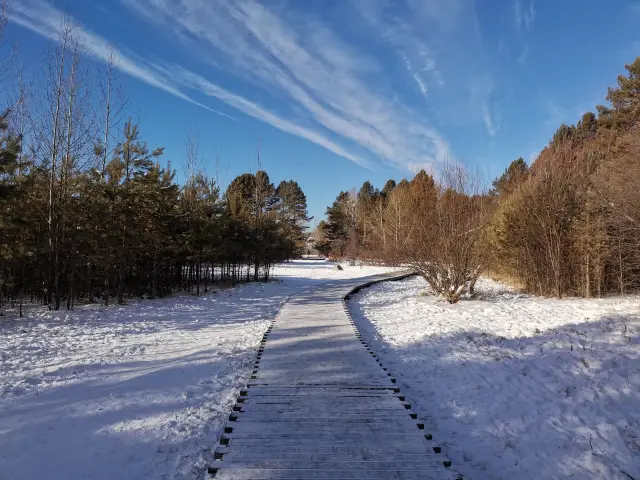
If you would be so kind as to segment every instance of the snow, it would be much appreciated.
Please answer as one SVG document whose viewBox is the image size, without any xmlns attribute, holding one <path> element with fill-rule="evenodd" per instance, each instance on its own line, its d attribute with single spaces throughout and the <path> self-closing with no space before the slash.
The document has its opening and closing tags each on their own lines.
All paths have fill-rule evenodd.
<svg viewBox="0 0 640 480">
<path fill-rule="evenodd" d="M 469 479 L 540 479 L 563 478 L 588 479 L 640 479 L 640 296 L 597 299 L 547 299 L 523 295 L 488 279 L 478 280 L 479 299 L 464 299 L 454 306 L 439 300 L 429 292 L 426 283 L 418 276 L 396 282 L 383 282 L 360 292 L 349 301 L 352 314 L 361 331 L 372 338 L 373 348 L 394 375 L 416 410 L 459 472 Z"/>
<path fill-rule="evenodd" d="M 341 265 L 345 270 L 339 272 L 331 262 L 304 260 L 277 266 L 274 270 L 275 282 L 254 283 L 217 291 L 198 297 L 183 295 L 157 300 L 145 300 L 122 306 L 87 305 L 74 310 L 53 312 L 38 308 L 28 310 L 25 318 L 0 320 L 0 479 L 72 478 L 85 479 L 203 478 L 219 436 L 240 388 L 246 385 L 261 337 L 288 296 L 322 281 L 363 277 L 389 271 L 383 267 Z"/>
</svg>

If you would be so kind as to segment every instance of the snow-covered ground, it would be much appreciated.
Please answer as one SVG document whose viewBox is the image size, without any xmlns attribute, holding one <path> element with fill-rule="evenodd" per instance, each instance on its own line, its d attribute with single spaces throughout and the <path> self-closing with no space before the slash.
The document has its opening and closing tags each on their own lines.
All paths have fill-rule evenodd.
<svg viewBox="0 0 640 480">
<path fill-rule="evenodd" d="M 477 287 L 483 297 L 450 305 L 424 293 L 428 288 L 421 278 L 415 277 L 403 281 L 382 283 L 357 293 L 350 302 L 352 314 L 360 329 L 372 335 L 374 348 L 390 371 L 394 373 L 416 410 L 425 418 L 427 427 L 453 461 L 453 466 L 468 479 L 640 479 L 640 297 L 552 300 L 521 295 L 500 284 L 484 279 Z"/>
<path fill-rule="evenodd" d="M 303 260 L 275 267 L 275 281 L 265 284 L 252 283 L 196 297 L 184 295 L 105 308 L 98 305 L 83 306 L 72 311 L 49 312 L 43 309 L 29 310 L 27 318 L 10 320 L 0 317 L 0 479 L 87 479 L 202 478 L 212 458 L 211 450 L 215 445 L 239 389 L 245 386 L 261 338 L 271 320 L 289 295 L 322 281 L 371 275 L 390 270 L 382 267 L 348 267 L 339 272 L 329 261 Z"/>
</svg>

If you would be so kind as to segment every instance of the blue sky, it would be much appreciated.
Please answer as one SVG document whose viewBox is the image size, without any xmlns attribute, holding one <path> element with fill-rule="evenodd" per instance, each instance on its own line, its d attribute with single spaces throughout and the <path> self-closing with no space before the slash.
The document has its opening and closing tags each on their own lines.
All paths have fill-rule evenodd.
<svg viewBox="0 0 640 480">
<path fill-rule="evenodd" d="M 162 145 L 174 168 L 181 169 L 188 129 L 198 135 L 206 172 L 215 177 L 217 155 L 219 180 L 225 185 L 237 174 L 256 169 L 255 150 L 259 141 L 262 164 L 273 180 L 296 179 L 307 194 L 310 212 L 318 220 L 339 191 L 358 187 L 367 179 L 380 187 L 389 178 L 400 179 L 423 167 L 432 168 L 448 157 L 463 159 L 492 179 L 519 155 L 531 161 L 561 123 L 575 123 L 582 113 L 605 101 L 606 89 L 640 52 L 640 2 L 633 0 L 286 0 L 257 2 L 244 0 L 67 0 L 63 3 L 43 0 L 12 0 L 7 37 L 19 42 L 22 59 L 30 72 L 37 74 L 48 42 L 57 37 L 62 10 L 78 24 L 88 56 L 101 61 L 112 47 L 116 49 L 121 82 L 128 96 L 132 113 L 142 120 L 141 129 L 150 146 Z"/>
</svg>

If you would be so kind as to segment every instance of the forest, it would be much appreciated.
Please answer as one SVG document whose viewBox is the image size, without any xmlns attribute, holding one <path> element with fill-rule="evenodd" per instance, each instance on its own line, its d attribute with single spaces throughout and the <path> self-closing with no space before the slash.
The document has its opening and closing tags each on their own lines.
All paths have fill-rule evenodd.
<svg viewBox="0 0 640 480">
<path fill-rule="evenodd" d="M 3 43 L 1 88 L 4 108 L 0 114 L 0 303 L 42 303 L 52 309 L 71 308 L 79 302 L 125 303 L 128 297 L 159 297 L 175 291 L 206 292 L 212 283 L 267 280 L 274 264 L 300 255 L 306 247 L 308 217 L 306 196 L 296 181 L 286 179 L 275 185 L 262 168 L 258 149 L 255 172 L 239 175 L 222 192 L 219 180 L 204 173 L 219 159 L 204 159 L 195 134 L 186 132 L 184 158 L 170 159 L 183 166 L 181 182 L 160 146 L 149 147 L 118 79 L 115 54 L 105 64 L 90 62 L 72 25 L 65 25 L 57 42 L 43 53 L 42 72 L 31 77 L 22 70 L 19 51 Z M 477 278 L 486 273 L 538 295 L 595 297 L 638 291 L 640 283 L 640 57 L 630 64 L 605 95 L 607 103 L 586 114 L 574 125 L 561 125 L 531 165 L 518 157 L 490 184 L 465 163 L 452 158 L 431 172 L 421 171 L 409 180 L 389 180 L 379 189 L 366 180 L 358 191 L 340 192 L 312 235 L 318 252 L 331 257 L 408 266 L 424 277 L 433 290 L 455 303 L 463 294 L 473 295 Z"/>
<path fill-rule="evenodd" d="M 255 173 L 244 173 L 233 180 L 223 193 L 217 178 L 209 178 L 204 171 L 213 164 L 213 159 L 204 159 L 195 134 L 186 133 L 184 159 L 172 159 L 184 165 L 183 180 L 179 184 L 170 160 L 164 158 L 162 146 L 149 147 L 143 138 L 139 121 L 132 120 L 131 107 L 118 80 L 115 54 L 106 65 L 93 63 L 84 55 L 82 44 L 71 25 L 66 25 L 56 44 L 43 54 L 43 72 L 31 79 L 22 71 L 18 50 L 3 44 L 2 89 L 6 107 L 0 117 L 0 300 L 21 307 L 28 302 L 48 305 L 50 309 L 69 308 L 80 302 L 125 303 L 128 297 L 159 297 L 174 291 L 206 292 L 213 281 L 231 284 L 243 281 L 268 279 L 272 264 L 299 255 L 306 239 L 307 207 L 305 195 L 296 181 L 284 180 L 275 186 L 261 166 L 258 149 Z"/>
<path fill-rule="evenodd" d="M 537 295 L 561 297 L 567 295 L 593 297 L 637 291 L 640 286 L 640 60 L 639 56 L 618 78 L 616 86 L 608 89 L 606 105 L 597 105 L 596 113 L 588 112 L 574 125 L 560 125 L 548 144 L 529 166 L 522 158 L 515 159 L 491 186 L 463 162 L 449 160 L 435 172 L 420 171 L 412 180 L 388 181 L 380 190 L 367 181 L 358 191 L 341 192 L 327 211 L 327 217 L 313 233 L 316 249 L 332 257 L 373 260 L 409 265 L 422 276 L 436 292 L 455 302 L 464 294 L 473 294 L 476 278 L 485 272 Z"/>
</svg>

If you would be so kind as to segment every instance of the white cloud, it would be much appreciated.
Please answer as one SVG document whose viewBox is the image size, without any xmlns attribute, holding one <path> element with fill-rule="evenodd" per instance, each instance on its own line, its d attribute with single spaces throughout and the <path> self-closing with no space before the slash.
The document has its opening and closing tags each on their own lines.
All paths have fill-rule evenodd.
<svg viewBox="0 0 640 480">
<path fill-rule="evenodd" d="M 427 98 L 427 91 L 428 93 L 427 87 L 424 81 L 420 76 L 419 74 L 415 73 L 412 74 L 412 75 L 422 94 L 425 99 Z"/>
<path fill-rule="evenodd" d="M 522 26 L 522 8 L 520 0 L 516 0 L 514 4 L 514 12 L 516 25 L 519 30 Z"/>
<path fill-rule="evenodd" d="M 370 151 L 388 163 L 400 168 L 419 161 L 439 161 L 448 154 L 448 147 L 445 140 L 410 108 L 399 103 L 371 81 L 379 68 L 376 61 L 345 42 L 332 30 L 318 20 L 300 17 L 290 10 L 272 10 L 259 3 L 242 0 L 183 0 L 172 2 L 161 0 L 121 0 L 127 5 L 147 19 L 167 29 L 190 44 L 199 46 L 201 52 L 215 52 L 216 65 L 234 73 L 242 80 L 287 100 L 289 109 L 305 112 L 306 119 L 331 132 Z"/>
<path fill-rule="evenodd" d="M 420 80 L 424 80 L 424 86 L 429 88 L 428 93 L 429 113 L 442 124 L 453 124 L 457 126 L 482 125 L 491 136 L 495 135 L 499 129 L 496 109 L 497 103 L 492 101 L 494 84 L 488 56 L 484 49 L 482 33 L 473 3 L 462 0 L 352 0 L 360 17 L 368 28 L 396 52 L 408 76 L 420 88 Z M 418 72 L 419 78 L 413 76 Z"/>
<path fill-rule="evenodd" d="M 423 170 L 430 175 L 434 176 L 436 171 L 434 167 L 433 163 L 417 163 L 415 164 L 409 164 L 407 168 L 414 175 L 418 173 Z"/>
<path fill-rule="evenodd" d="M 497 129 L 494 123 L 489 106 L 487 104 L 483 104 L 482 109 L 483 120 L 485 125 L 486 129 L 490 136 L 495 136 Z"/>
<path fill-rule="evenodd" d="M 499 129 L 499 125 L 495 118 L 500 116 L 496 115 L 495 108 L 491 99 L 494 93 L 495 86 L 493 80 L 490 76 L 479 76 L 471 81 L 469 86 L 470 104 L 472 109 L 480 112 L 480 117 L 488 134 L 493 137 Z"/>
<path fill-rule="evenodd" d="M 201 103 L 184 93 L 180 87 L 187 87 L 216 98 L 244 113 L 267 123 L 281 130 L 313 142 L 336 154 L 365 167 L 369 168 L 368 162 L 362 158 L 349 152 L 345 149 L 318 132 L 301 126 L 284 119 L 252 102 L 231 93 L 178 66 L 164 67 L 122 53 L 103 38 L 85 29 L 81 25 L 75 24 L 75 32 L 87 53 L 101 61 L 107 61 L 111 52 L 115 54 L 118 69 L 126 74 L 188 102 L 235 121 L 235 118 Z M 21 3 L 13 6 L 10 15 L 11 20 L 28 29 L 54 41 L 58 40 L 64 24 L 64 14 L 43 0 L 25 0 Z"/>
<path fill-rule="evenodd" d="M 407 60 L 417 65 L 422 64 L 420 71 L 428 73 L 437 85 L 444 86 L 444 82 L 442 73 L 438 66 L 433 53 L 425 36 L 425 31 L 432 31 L 432 35 L 449 34 L 459 24 L 462 8 L 459 0 L 430 0 L 431 4 L 420 0 L 409 0 L 406 6 L 410 12 L 408 20 L 394 15 L 387 10 L 389 6 L 394 5 L 383 0 L 352 0 L 355 9 L 376 34 L 390 44 L 405 65 Z M 412 77 L 414 72 L 409 72 Z"/>
<path fill-rule="evenodd" d="M 404 53 L 401 53 L 401 58 L 407 70 L 415 82 L 419 89 L 423 97 L 426 99 L 428 98 L 428 89 L 426 83 L 419 73 L 415 71 L 410 61 Z"/>
<path fill-rule="evenodd" d="M 80 25 L 68 18 L 74 29 L 74 33 L 82 46 L 83 50 L 88 54 L 101 61 L 108 61 L 109 56 L 113 53 L 119 70 L 141 81 L 186 101 L 206 109 L 212 112 L 235 121 L 234 117 L 213 109 L 194 100 L 179 90 L 167 79 L 153 71 L 141 61 L 131 58 L 120 51 L 101 37 L 86 30 Z M 9 15 L 10 20 L 53 41 L 59 41 L 64 24 L 67 20 L 61 12 L 42 0 L 23 0 L 22 2 L 12 5 Z"/>
<path fill-rule="evenodd" d="M 121 71 L 167 93 L 228 118 L 234 118 L 196 100 L 199 94 L 215 98 L 231 107 L 281 130 L 312 142 L 362 166 L 370 166 L 368 161 L 352 152 L 351 144 L 368 150 L 389 164 L 402 169 L 418 164 L 439 162 L 449 157 L 450 147 L 440 133 L 416 113 L 411 105 L 404 105 L 396 95 L 374 80 L 384 71 L 376 59 L 366 55 L 344 40 L 320 20 L 297 16 L 290 10 L 273 10 L 251 0 L 120 0 L 144 18 L 176 36 L 208 64 L 204 70 L 190 71 L 165 59 L 155 62 L 119 50 L 115 51 Z M 54 41 L 58 38 L 61 25 L 61 13 L 44 0 L 24 0 L 14 7 L 11 20 Z M 408 59 L 411 77 L 424 97 L 428 95 L 428 82 L 441 86 L 445 83 L 428 44 L 418 41 Z M 77 31 L 88 54 L 104 62 L 112 49 L 107 40 L 79 26 Z M 444 28 L 453 28 L 458 10 L 439 0 L 422 14 L 442 24 Z M 236 76 L 238 82 L 228 86 L 219 85 L 209 78 L 212 68 L 221 69 Z M 238 94 L 238 85 L 252 84 L 251 92 L 260 92 L 260 102 Z M 398 48 L 417 36 L 402 36 L 404 26 L 400 24 L 393 34 Z M 266 107 L 273 99 L 278 99 L 278 113 Z"/>
<path fill-rule="evenodd" d="M 527 30 L 530 30 L 532 26 L 535 19 L 535 10 L 533 0 L 532 0 L 529 6 L 529 7 L 528 11 L 524 12 L 524 20 L 525 26 Z"/>
<path fill-rule="evenodd" d="M 515 18 L 516 26 L 519 30 L 523 30 L 527 31 L 531 29 L 536 16 L 536 14 L 533 0 L 531 0 L 528 7 L 523 7 L 520 0 L 516 0 L 514 4 L 514 14 Z"/>
<path fill-rule="evenodd" d="M 362 166 L 369 168 L 368 162 L 361 158 L 348 152 L 338 145 L 312 130 L 307 129 L 287 120 L 281 118 L 258 105 L 228 91 L 214 84 L 202 77 L 181 67 L 172 66 L 167 70 L 177 81 L 190 88 L 200 91 L 206 95 L 216 98 L 244 113 L 267 123 L 281 130 L 308 140 L 322 146 L 327 149 Z"/>
</svg>

